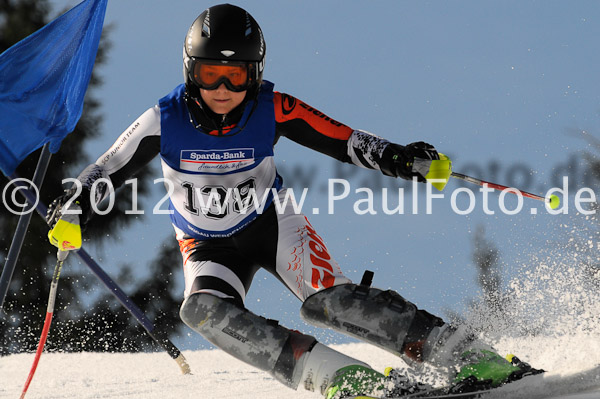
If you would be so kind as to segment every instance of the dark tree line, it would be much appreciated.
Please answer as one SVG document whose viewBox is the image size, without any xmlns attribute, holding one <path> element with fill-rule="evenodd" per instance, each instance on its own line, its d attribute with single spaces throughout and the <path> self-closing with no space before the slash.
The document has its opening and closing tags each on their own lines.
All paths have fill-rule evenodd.
<svg viewBox="0 0 600 399">
<path fill-rule="evenodd" d="M 47 345 L 48 350 L 81 351 L 126 351 L 149 350 L 155 348 L 152 341 L 106 289 L 95 289 L 100 283 L 89 273 L 74 272 L 69 263 L 74 262 L 74 255 L 65 263 L 59 284 L 59 292 L 51 331 Z M 45 315 L 52 272 L 56 261 L 56 249 L 48 243 L 47 235 L 48 227 L 40 217 L 33 215 L 4 306 L 5 315 L 0 316 L 0 355 L 35 350 L 38 342 Z M 83 114 L 74 131 L 63 141 L 60 151 L 53 155 L 40 194 L 40 200 L 47 204 L 63 192 L 62 179 L 76 176 L 83 167 L 93 161 L 98 154 L 87 154 L 84 150 L 85 143 L 102 133 L 116 136 L 119 132 L 102 132 L 101 104 L 95 96 L 96 89 L 103 83 L 97 70 L 106 62 L 110 44 L 107 36 L 111 30 L 105 27 L 90 84 L 85 100 Z M 162 249 L 156 249 L 156 259 L 149 265 L 121 265 L 121 278 L 113 277 L 119 285 L 127 283 L 133 267 L 144 267 L 148 276 L 131 285 L 126 292 L 156 325 L 174 336 L 183 327 L 178 317 L 180 294 L 173 292 L 173 273 L 182 262 L 173 238 Z M 0 0 L 0 52 L 37 30 L 50 21 L 51 10 L 47 0 Z M 130 226 L 137 219 L 124 214 L 131 206 L 129 193 L 117 191 L 113 210 L 107 215 L 93 219 L 84 233 L 85 246 L 107 240 L 107 234 Z M 3 266 L 19 219 L 4 206 L 0 205 L 0 258 Z M 20 177 L 32 178 L 40 151 L 35 151 L 18 167 L 16 172 Z M 151 168 L 145 168 L 138 175 L 138 193 L 142 198 L 150 189 Z M 1 174 L 0 187 L 4 188 L 10 181 Z"/>
<path fill-rule="evenodd" d="M 477 282 L 482 291 L 483 302 L 486 308 L 496 316 L 500 316 L 503 311 L 504 303 L 501 273 L 499 265 L 499 252 L 492 242 L 486 239 L 484 228 L 480 226 L 476 229 L 474 240 L 474 248 L 472 256 L 473 261 L 477 269 Z"/>
</svg>

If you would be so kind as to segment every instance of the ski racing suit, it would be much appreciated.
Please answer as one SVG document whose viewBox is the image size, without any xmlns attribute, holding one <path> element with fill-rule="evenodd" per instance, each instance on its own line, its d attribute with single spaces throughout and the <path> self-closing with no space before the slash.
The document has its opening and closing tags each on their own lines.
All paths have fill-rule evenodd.
<svg viewBox="0 0 600 399">
<path fill-rule="evenodd" d="M 337 369 L 350 364 L 365 364 L 318 343 L 315 338 L 283 327 L 276 322 L 253 314 L 244 307 L 244 301 L 254 275 L 261 266 L 274 275 L 303 302 L 301 313 L 307 321 L 360 338 L 406 358 L 422 360 L 426 357 L 429 336 L 445 325 L 442 320 L 422 310 L 392 291 L 382 291 L 365 284 L 355 285 L 345 276 L 320 237 L 304 215 L 296 212 L 290 201 L 280 210 L 274 202 L 284 203 L 287 191 L 276 169 L 273 148 L 281 136 L 341 161 L 384 172 L 382 155 L 389 142 L 368 132 L 353 129 L 329 117 L 290 95 L 273 91 L 273 84 L 263 80 L 257 99 L 248 101 L 239 122 L 220 131 L 205 132 L 195 127 L 184 99 L 185 87 L 180 85 L 137 119 L 97 161 L 82 172 L 78 179 L 88 188 L 98 177 L 107 177 L 116 188 L 156 156 L 160 155 L 172 222 L 182 254 L 185 283 L 184 301 L 180 312 L 183 321 L 214 344 L 235 357 L 270 373 L 278 380 L 295 389 L 302 383 L 307 389 L 323 391 Z"/>
</svg>

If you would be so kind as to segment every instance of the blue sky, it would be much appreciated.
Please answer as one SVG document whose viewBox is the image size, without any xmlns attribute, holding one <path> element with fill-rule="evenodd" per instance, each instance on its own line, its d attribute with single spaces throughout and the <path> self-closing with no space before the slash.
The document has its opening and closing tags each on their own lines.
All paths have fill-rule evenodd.
<svg viewBox="0 0 600 399">
<path fill-rule="evenodd" d="M 584 187 L 581 165 L 576 166 L 582 151 L 590 149 L 586 141 L 571 134 L 583 131 L 596 136 L 600 127 L 600 56 L 596 38 L 600 37 L 600 3 L 593 1 L 263 1 L 234 2 L 249 11 L 262 26 L 267 45 L 266 79 L 274 82 L 277 90 L 294 95 L 332 117 L 355 128 L 367 130 L 401 144 L 424 140 L 452 157 L 455 171 L 544 194 L 566 173 L 569 165 L 573 188 Z M 540 202 L 524 199 L 524 211 L 512 216 L 500 214 L 485 215 L 475 186 L 476 210 L 469 215 L 458 215 L 451 210 L 450 195 L 461 185 L 451 180 L 444 192 L 446 198 L 434 200 L 432 215 L 424 214 L 424 191 L 420 191 L 418 214 L 390 215 L 381 214 L 381 194 L 374 196 L 378 215 L 355 215 L 353 204 L 365 196 L 353 192 L 366 185 L 378 193 L 383 185 L 393 190 L 392 201 L 397 201 L 400 182 L 366 171 L 336 165 L 333 160 L 283 139 L 276 147 L 276 159 L 286 184 L 294 187 L 294 179 L 311 182 L 305 211 L 347 276 L 358 282 L 364 269 L 375 270 L 374 286 L 395 289 L 419 306 L 439 315 L 446 309 L 463 310 L 465 301 L 478 295 L 471 256 L 473 236 L 480 225 L 501 252 L 507 280 L 565 242 L 582 217 L 574 213 L 571 191 L 569 215 L 549 216 Z M 93 162 L 132 121 L 183 80 L 181 55 L 184 36 L 196 16 L 212 3 L 194 1 L 110 0 L 106 17 L 113 45 L 107 62 L 100 71 L 105 83 L 98 92 L 104 118 L 102 137 L 85 149 Z M 122 262 L 134 263 L 140 272 L 172 232 L 167 215 L 149 215 L 134 228 L 113 233 L 114 242 L 93 251 L 102 266 L 115 277 Z M 246 303 L 256 313 L 281 320 L 282 324 L 320 334 L 299 322 L 299 302 L 268 274 L 258 274 Z M 353 194 L 337 204 L 335 214 L 327 215 L 327 178 L 348 177 Z M 159 185 L 145 207 L 149 211 L 165 192 Z M 187 350 L 204 341 L 192 338 L 179 341 Z M 55 11 L 79 2 L 52 0 Z M 324 334 L 320 338 L 340 341 L 341 336 Z M 160 177 L 159 162 L 155 159 L 156 178 Z M 490 202 L 497 204 L 499 195 L 491 194 Z M 321 209 L 318 215 L 311 214 L 314 207 Z M 404 200 L 411 205 L 410 191 Z M 507 208 L 516 204 L 507 199 Z"/>
</svg>

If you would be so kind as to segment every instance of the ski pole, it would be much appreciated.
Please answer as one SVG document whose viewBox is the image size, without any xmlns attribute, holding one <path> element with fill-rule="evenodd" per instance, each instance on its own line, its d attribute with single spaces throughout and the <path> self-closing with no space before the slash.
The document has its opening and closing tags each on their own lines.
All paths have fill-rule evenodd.
<svg viewBox="0 0 600 399">
<path fill-rule="evenodd" d="M 75 253 L 87 266 L 90 270 L 105 286 L 121 304 L 138 322 L 152 339 L 167 352 L 167 354 L 179 365 L 182 374 L 191 374 L 191 369 L 183 354 L 167 336 L 165 332 L 156 328 L 152 322 L 147 318 L 143 312 L 121 289 L 87 252 L 82 248 Z"/>
<path fill-rule="evenodd" d="M 47 311 L 40 339 L 32 366 L 22 392 L 20 399 L 24 398 L 35 373 L 38 364 L 43 351 L 49 331 L 53 315 L 56 296 L 59 277 L 64 261 L 68 255 L 68 251 L 59 250 L 57 254 L 57 262 L 54 271 L 51 284 L 47 308 Z"/>
<path fill-rule="evenodd" d="M 551 209 L 555 209 L 559 206 L 560 202 L 559 198 L 555 195 L 551 195 L 548 199 L 544 197 L 514 188 L 486 181 L 452 171 L 452 162 L 445 154 L 439 153 L 439 159 L 435 160 L 427 160 L 414 157 L 413 169 L 420 173 L 436 188 L 441 192 L 448 182 L 449 178 L 452 177 L 474 184 L 481 186 L 487 186 L 493 189 L 502 191 L 507 190 L 517 195 L 521 194 L 526 197 L 541 201 L 547 204 Z"/>
<path fill-rule="evenodd" d="M 105 286 L 146 331 L 153 340 L 166 351 L 169 356 L 178 364 L 182 374 L 191 374 L 191 369 L 184 356 L 181 352 L 170 340 L 164 331 L 159 331 L 141 310 L 130 299 L 114 281 L 110 277 L 91 257 L 83 247 L 74 253 L 87 265 L 92 272 Z M 35 199 L 35 195 L 23 182 L 16 182 L 17 176 L 11 175 L 14 184 L 24 188 L 19 191 L 32 203 L 36 203 Z M 40 201 L 38 201 L 35 209 L 39 216 L 45 220 L 47 206 Z"/>
<path fill-rule="evenodd" d="M 525 191 L 494 183 L 493 183 L 479 179 L 455 172 L 452 172 L 449 176 L 481 186 L 485 186 L 486 185 L 491 188 L 502 191 L 507 190 L 515 194 L 521 193 L 525 197 L 530 198 L 544 202 L 548 204 L 551 209 L 555 209 L 559 206 L 560 202 L 559 198 L 555 195 L 551 195 L 548 199 L 542 196 L 530 193 Z"/>
<path fill-rule="evenodd" d="M 4 267 L 0 276 L 0 312 L 1 312 L 16 265 L 25 237 L 31 218 L 31 213 L 25 213 L 20 216 L 6 260 Z M 48 142 L 43 146 L 33 177 L 32 184 L 37 188 L 41 187 L 45 175 L 50 161 L 51 155 Z M 35 204 L 30 202 L 31 205 Z"/>
</svg>

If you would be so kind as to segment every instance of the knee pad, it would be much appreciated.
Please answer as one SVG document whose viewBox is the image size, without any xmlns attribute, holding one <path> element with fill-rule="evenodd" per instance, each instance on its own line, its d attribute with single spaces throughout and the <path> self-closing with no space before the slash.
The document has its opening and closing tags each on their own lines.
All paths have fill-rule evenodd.
<svg viewBox="0 0 600 399">
<path fill-rule="evenodd" d="M 423 360 L 421 350 L 426 341 L 428 336 L 433 329 L 444 324 L 441 319 L 421 310 L 394 291 L 389 290 L 385 291 L 375 288 L 369 287 L 369 283 L 364 283 L 359 284 L 345 284 L 332 287 L 314 294 L 305 301 L 301 309 L 301 316 L 308 322 L 317 326 L 333 329 L 375 345 L 395 354 L 404 356 L 414 360 Z"/>
<path fill-rule="evenodd" d="M 305 357 L 310 350 L 317 342 L 314 337 L 289 330 L 281 326 L 276 322 L 254 314 L 229 300 L 217 297 L 207 293 L 195 293 L 186 298 L 180 309 L 180 317 L 188 326 L 219 348 L 240 360 L 269 373 L 275 378 L 286 385 L 295 389 L 299 384 L 302 374 Z"/>
</svg>

